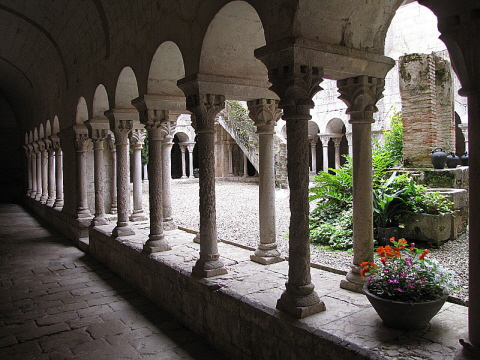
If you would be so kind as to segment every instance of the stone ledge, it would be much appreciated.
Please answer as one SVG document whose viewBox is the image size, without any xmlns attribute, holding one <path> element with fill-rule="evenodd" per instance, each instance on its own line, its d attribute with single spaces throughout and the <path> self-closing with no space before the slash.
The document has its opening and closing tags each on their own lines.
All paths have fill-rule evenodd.
<svg viewBox="0 0 480 360">
<path fill-rule="evenodd" d="M 106 225 L 90 229 L 90 252 L 158 304 L 172 313 L 181 322 L 194 331 L 204 336 L 219 349 L 235 359 L 267 360 L 274 359 L 389 359 L 421 357 L 425 359 L 452 358 L 460 347 L 457 339 L 466 337 L 467 321 L 467 308 L 448 302 L 439 314 L 433 319 L 429 328 L 422 331 L 408 332 L 386 328 L 363 295 L 340 289 L 339 284 L 345 276 L 312 268 L 312 280 L 321 299 L 325 302 L 326 311 L 298 320 L 277 310 L 276 303 L 284 288 L 288 270 L 288 262 L 283 262 L 265 266 L 249 261 L 251 251 L 219 242 L 219 251 L 229 274 L 206 279 L 196 279 L 190 276 L 192 268 L 198 257 L 199 245 L 193 242 L 194 235 L 178 230 L 167 231 L 165 235 L 173 250 L 161 253 L 146 254 L 141 251 L 144 242 L 148 237 L 148 229 L 135 227 L 136 236 L 114 240 L 109 236 L 114 225 Z"/>
</svg>

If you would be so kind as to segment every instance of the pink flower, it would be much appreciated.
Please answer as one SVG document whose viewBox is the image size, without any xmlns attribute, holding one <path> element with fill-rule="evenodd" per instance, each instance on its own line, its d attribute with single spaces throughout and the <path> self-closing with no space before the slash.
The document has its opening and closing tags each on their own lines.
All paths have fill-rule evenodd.
<svg viewBox="0 0 480 360">
<path fill-rule="evenodd" d="M 400 288 L 396 288 L 395 290 L 397 290 L 398 292 L 402 292 L 404 291 Z"/>
</svg>

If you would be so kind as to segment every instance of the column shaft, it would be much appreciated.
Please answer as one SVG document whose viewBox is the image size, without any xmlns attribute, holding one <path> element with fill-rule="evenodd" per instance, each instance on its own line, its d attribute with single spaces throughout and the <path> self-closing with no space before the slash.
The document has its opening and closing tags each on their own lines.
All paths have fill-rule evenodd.
<svg viewBox="0 0 480 360">
<path fill-rule="evenodd" d="M 311 168 L 313 173 L 316 174 L 317 174 L 317 166 L 316 161 L 317 163 L 316 150 L 316 139 L 317 141 L 316 137 L 315 140 L 311 142 L 311 156 L 312 166 Z"/>
<path fill-rule="evenodd" d="M 193 169 L 193 149 L 194 149 L 193 145 L 189 145 L 187 148 L 189 152 L 189 178 L 193 179 L 194 178 Z"/>
<path fill-rule="evenodd" d="M 77 152 L 76 150 L 77 166 L 77 214 L 78 218 L 84 218 L 92 216 L 88 207 L 87 192 L 87 180 L 86 167 L 87 145 L 88 138 L 83 138 L 77 139 Z"/>
<path fill-rule="evenodd" d="M 48 194 L 47 205 L 49 206 L 53 206 L 55 202 L 55 193 L 56 189 L 55 178 L 55 152 L 53 148 L 48 149 Z"/>
<path fill-rule="evenodd" d="M 333 138 L 334 145 L 335 149 L 335 169 L 336 169 L 340 168 L 341 158 L 340 149 L 341 139 L 343 138 Z"/>
<path fill-rule="evenodd" d="M 92 221 L 92 225 L 95 226 L 105 225 L 108 223 L 105 218 L 104 193 L 104 153 L 103 155 L 104 147 L 104 137 L 97 137 L 94 141 L 94 176 L 95 198 L 95 216 Z"/>
<path fill-rule="evenodd" d="M 33 186 L 32 185 L 32 163 L 31 159 L 32 157 L 29 149 L 26 145 L 24 146 L 25 150 L 26 157 L 27 177 L 27 191 L 26 196 L 31 196 Z"/>
<path fill-rule="evenodd" d="M 243 172 L 243 177 L 248 177 L 248 159 L 245 153 L 243 155 L 243 168 L 244 174 Z"/>
<path fill-rule="evenodd" d="M 63 208 L 63 168 L 62 151 L 60 148 L 56 148 L 55 153 L 55 174 L 56 192 L 56 196 L 54 206 L 54 208 Z"/>
<path fill-rule="evenodd" d="M 44 144 L 44 147 L 41 152 L 41 164 L 42 170 L 41 168 L 42 178 L 42 194 L 40 200 L 41 204 L 46 204 L 48 197 L 48 153 Z"/>
<path fill-rule="evenodd" d="M 112 169 L 112 173 L 111 194 L 111 202 L 110 213 L 112 214 L 116 214 L 117 212 L 117 179 L 118 181 L 117 172 L 117 156 L 115 144 L 111 149 Z"/>
<path fill-rule="evenodd" d="M 186 173 L 186 166 L 185 155 L 186 145 L 180 145 L 181 153 L 181 160 L 182 174 L 181 178 L 183 179 L 187 178 Z"/>
<path fill-rule="evenodd" d="M 171 137 L 165 137 L 162 143 L 162 159 L 161 164 L 163 165 L 162 174 L 163 206 L 163 215 L 164 229 L 169 230 L 175 228 L 175 224 L 173 220 L 172 213 L 171 188 L 171 151 L 173 144 Z M 184 154 L 182 152 L 182 157 Z"/>
<path fill-rule="evenodd" d="M 40 201 L 42 194 L 42 165 L 41 160 L 42 162 L 41 152 L 37 150 L 36 155 L 36 184 L 37 186 L 35 200 Z"/>
</svg>

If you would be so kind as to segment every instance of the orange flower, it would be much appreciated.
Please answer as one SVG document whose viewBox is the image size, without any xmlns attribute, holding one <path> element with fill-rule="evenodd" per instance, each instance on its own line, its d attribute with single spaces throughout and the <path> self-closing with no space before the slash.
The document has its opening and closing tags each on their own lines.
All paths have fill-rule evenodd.
<svg viewBox="0 0 480 360">
<path fill-rule="evenodd" d="M 385 266 L 387 261 L 388 260 L 384 257 L 382 257 L 381 260 L 382 264 Z"/>
<path fill-rule="evenodd" d="M 424 260 L 425 256 L 429 253 L 429 250 L 427 249 L 425 249 L 421 255 L 419 257 L 420 260 Z"/>
</svg>

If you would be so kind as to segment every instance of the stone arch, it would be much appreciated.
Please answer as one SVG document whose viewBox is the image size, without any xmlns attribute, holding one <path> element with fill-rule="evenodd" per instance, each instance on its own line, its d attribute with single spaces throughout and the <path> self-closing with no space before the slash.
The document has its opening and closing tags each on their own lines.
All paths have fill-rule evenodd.
<svg viewBox="0 0 480 360">
<path fill-rule="evenodd" d="M 60 130 L 59 120 L 57 116 L 54 116 L 54 118 L 52 126 L 52 132 L 53 134 L 57 134 Z"/>
<path fill-rule="evenodd" d="M 170 41 L 166 41 L 160 45 L 153 56 L 149 71 L 147 87 L 147 93 L 154 94 L 183 97 L 184 94 L 177 85 L 177 81 L 185 77 L 185 71 L 183 57 L 181 51 L 175 43 Z"/>
<path fill-rule="evenodd" d="M 31 129 L 28 134 L 28 143 L 32 143 L 34 141 L 34 137 L 33 132 Z"/>
<path fill-rule="evenodd" d="M 92 110 L 92 117 L 95 118 L 106 118 L 104 114 L 104 112 L 110 108 L 109 103 L 108 95 L 106 89 L 103 84 L 99 84 L 96 89 L 95 92 L 93 99 Z"/>
<path fill-rule="evenodd" d="M 50 120 L 48 119 L 46 123 L 45 130 L 45 136 L 48 137 L 52 135 L 52 128 Z"/>
<path fill-rule="evenodd" d="M 39 140 L 39 135 L 37 127 L 35 127 L 33 133 L 33 141 L 35 141 Z"/>
<path fill-rule="evenodd" d="M 115 91 L 115 108 L 134 108 L 131 101 L 139 96 L 137 81 L 135 74 L 130 67 L 126 67 L 122 69 L 119 75 Z"/>
<path fill-rule="evenodd" d="M 84 121 L 88 120 L 89 116 L 88 115 L 88 108 L 84 97 L 80 97 L 77 104 L 76 117 L 76 124 L 79 125 L 83 125 Z"/>
<path fill-rule="evenodd" d="M 326 123 L 325 133 L 332 134 L 342 134 L 342 130 L 345 125 L 343 121 L 339 118 L 331 118 L 333 119 L 329 120 L 327 124 Z"/>
<path fill-rule="evenodd" d="M 182 178 L 182 156 L 184 156 L 186 175 L 187 177 L 190 176 L 189 163 L 190 152 L 186 148 L 184 153 L 182 153 L 181 146 L 183 146 L 187 143 L 192 145 L 194 142 L 186 132 L 181 131 L 177 131 L 174 135 L 173 140 L 173 145 L 171 151 L 171 172 L 172 178 Z M 197 162 L 196 151 L 197 146 L 195 142 L 194 149 L 193 154 L 192 152 L 194 167 Z"/>
<path fill-rule="evenodd" d="M 254 54 L 254 50 L 266 44 L 262 23 L 256 11 L 251 5 L 244 1 L 232 1 L 221 8 L 211 21 L 204 37 L 200 59 L 199 72 L 203 74 L 207 74 L 230 78 L 239 78 L 260 81 L 268 88 L 267 70 L 261 61 L 255 58 Z"/>
</svg>

